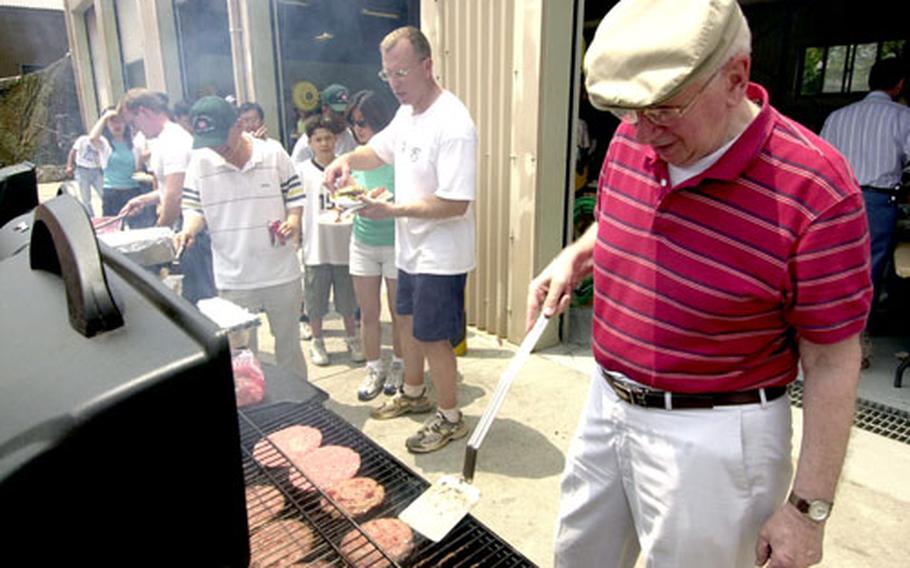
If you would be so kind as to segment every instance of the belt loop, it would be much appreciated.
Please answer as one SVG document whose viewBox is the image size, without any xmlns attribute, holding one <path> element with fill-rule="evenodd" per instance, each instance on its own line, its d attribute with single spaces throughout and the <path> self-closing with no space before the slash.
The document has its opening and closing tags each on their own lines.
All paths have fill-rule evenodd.
<svg viewBox="0 0 910 568">
<path fill-rule="evenodd" d="M 760 404 L 763 409 L 766 408 L 767 404 L 767 400 L 766 393 L 764 388 L 760 388 L 759 391 Z"/>
<path fill-rule="evenodd" d="M 671 410 L 673 409 L 672 400 L 672 396 L 671 392 L 665 390 L 664 395 L 664 399 L 665 409 L 667 410 Z"/>
</svg>

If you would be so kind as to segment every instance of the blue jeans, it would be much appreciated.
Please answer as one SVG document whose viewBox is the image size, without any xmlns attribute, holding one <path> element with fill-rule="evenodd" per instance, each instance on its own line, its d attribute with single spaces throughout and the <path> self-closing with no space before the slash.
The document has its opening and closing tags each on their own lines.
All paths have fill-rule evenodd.
<svg viewBox="0 0 910 568">
<path fill-rule="evenodd" d="M 75 170 L 75 178 L 79 187 L 81 200 L 90 217 L 95 217 L 93 210 L 91 198 L 91 189 L 94 188 L 99 197 L 103 199 L 103 170 L 100 168 L 86 168 L 78 165 Z"/>
<path fill-rule="evenodd" d="M 871 245 L 871 277 L 874 289 L 874 299 L 880 295 L 886 267 L 894 246 L 894 238 L 898 209 L 895 197 L 885 193 L 864 189 L 862 193 L 864 199 L 868 221 Z"/>
</svg>

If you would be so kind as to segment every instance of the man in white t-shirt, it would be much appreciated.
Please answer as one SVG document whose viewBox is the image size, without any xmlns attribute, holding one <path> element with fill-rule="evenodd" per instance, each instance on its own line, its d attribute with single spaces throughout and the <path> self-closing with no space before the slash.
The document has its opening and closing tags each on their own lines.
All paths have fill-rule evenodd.
<svg viewBox="0 0 910 568">
<path fill-rule="evenodd" d="M 336 156 L 352 151 L 357 145 L 351 129 L 345 125 L 344 115 L 349 103 L 349 92 L 347 88 L 338 84 L 332 84 L 325 88 L 320 94 L 322 116 L 331 120 L 333 123 L 344 127 L 335 134 L 336 142 L 334 152 Z M 313 159 L 315 153 L 309 144 L 308 137 L 302 132 L 291 152 L 292 161 L 298 166 Z"/>
<path fill-rule="evenodd" d="M 268 317 L 270 330 L 275 340 L 275 356 L 279 366 L 305 379 L 308 375 L 300 341 L 298 316 L 302 295 L 299 264 L 296 254 L 300 231 L 300 219 L 305 198 L 289 156 L 280 146 L 257 139 L 245 133 L 235 108 L 221 97 L 209 96 L 199 100 L 190 110 L 190 119 L 194 132 L 194 153 L 186 173 L 182 203 L 185 224 L 176 241 L 190 249 L 196 237 L 206 226 L 210 231 L 214 262 L 214 275 L 219 295 L 253 312 L 264 311 Z M 249 345 L 255 354 L 258 346 L 254 332 Z"/>
<path fill-rule="evenodd" d="M 182 193 L 184 175 L 192 153 L 193 137 L 177 124 L 171 121 L 168 115 L 168 103 L 166 95 L 144 89 L 130 89 L 121 103 L 121 113 L 126 121 L 136 130 L 142 133 L 151 143 L 152 150 L 149 160 L 149 168 L 156 179 L 157 190 L 134 198 L 124 208 L 124 212 L 130 214 L 149 205 L 159 205 L 157 226 L 175 226 L 180 216 L 180 201 Z"/>
<path fill-rule="evenodd" d="M 66 173 L 69 177 L 73 175 L 79 187 L 81 200 L 90 217 L 95 217 L 91 201 L 91 191 L 93 187 L 99 198 L 102 198 L 103 184 L 103 171 L 110 153 L 110 147 L 100 140 L 93 142 L 89 135 L 82 135 L 76 139 L 68 155 L 66 169 Z"/>
<path fill-rule="evenodd" d="M 149 142 L 151 152 L 148 166 L 155 178 L 157 189 L 130 199 L 120 213 L 134 216 L 147 207 L 157 205 L 158 211 L 156 225 L 179 229 L 181 218 L 180 204 L 182 196 L 185 173 L 193 150 L 193 136 L 169 118 L 167 96 L 158 92 L 138 88 L 129 90 L 120 104 L 121 114 L 134 130 L 141 132 Z M 180 262 L 184 273 L 183 296 L 193 304 L 200 299 L 210 297 L 215 294 L 211 253 L 207 232 L 199 236 L 196 249 L 186 254 Z"/>
<path fill-rule="evenodd" d="M 368 204 L 359 214 L 374 219 L 396 217 L 396 262 L 399 272 L 396 306 L 401 316 L 405 366 L 405 384 L 397 395 L 372 412 L 373 418 L 386 419 L 409 413 L 429 412 L 433 407 L 425 392 L 422 355 L 427 357 L 437 395 L 437 413 L 406 444 L 410 452 L 431 452 L 468 433 L 457 404 L 457 363 L 450 339 L 459 335 L 464 324 L 464 291 L 467 273 L 475 267 L 475 227 L 474 212 L 477 132 L 467 109 L 453 94 L 442 89 L 434 80 L 430 47 L 426 37 L 415 27 L 408 26 L 392 31 L 380 44 L 383 68 L 379 76 L 388 83 L 401 105 L 392 122 L 366 145 L 336 159 L 325 171 L 325 183 L 330 187 L 349 181 L 351 169 L 368 170 L 393 162 L 395 169 L 395 204 L 365 199 Z"/>
</svg>

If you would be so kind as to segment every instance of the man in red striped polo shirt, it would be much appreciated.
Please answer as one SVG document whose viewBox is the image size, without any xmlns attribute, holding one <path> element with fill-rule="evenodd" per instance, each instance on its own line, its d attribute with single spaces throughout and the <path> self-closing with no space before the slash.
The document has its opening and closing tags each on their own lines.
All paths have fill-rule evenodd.
<svg viewBox="0 0 910 568">
<path fill-rule="evenodd" d="M 808 566 L 821 560 L 825 520 L 830 512 L 852 422 L 860 362 L 859 340 L 870 307 L 869 244 L 862 197 L 846 161 L 829 144 L 770 107 L 765 89 L 749 81 L 751 40 L 747 22 L 735 1 L 622 0 L 604 19 L 585 58 L 586 85 L 592 104 L 622 117 L 602 168 L 594 225 L 550 264 L 529 286 L 529 326 L 541 309 L 550 316 L 566 309 L 574 284 L 593 271 L 595 285 L 593 347 L 598 366 L 585 412 L 567 458 L 556 547 L 556 566 L 632 566 L 640 552 L 655 566 Z M 784 387 L 796 378 L 801 363 L 805 388 L 803 438 L 796 473 L 792 478 L 790 410 Z"/>
</svg>

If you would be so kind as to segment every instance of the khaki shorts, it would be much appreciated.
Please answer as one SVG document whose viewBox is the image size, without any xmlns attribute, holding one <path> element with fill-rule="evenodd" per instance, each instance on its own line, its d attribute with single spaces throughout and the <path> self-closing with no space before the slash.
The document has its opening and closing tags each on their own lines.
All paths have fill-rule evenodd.
<svg viewBox="0 0 910 568">
<path fill-rule="evenodd" d="M 305 292 L 305 304 L 307 315 L 311 318 L 323 318 L 328 312 L 330 291 L 333 297 L 335 311 L 343 316 L 354 316 L 357 307 L 353 288 L 353 283 L 347 265 L 338 265 L 322 264 L 304 266 Z"/>
</svg>

